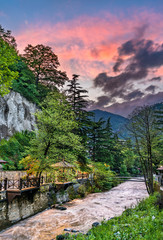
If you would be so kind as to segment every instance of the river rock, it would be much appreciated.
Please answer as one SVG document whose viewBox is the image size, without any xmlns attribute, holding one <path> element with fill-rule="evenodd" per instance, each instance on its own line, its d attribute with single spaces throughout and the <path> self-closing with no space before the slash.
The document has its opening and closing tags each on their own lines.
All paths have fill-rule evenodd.
<svg viewBox="0 0 163 240">
<path fill-rule="evenodd" d="M 13 135 L 16 132 L 27 130 L 31 131 L 35 129 L 36 122 L 34 114 L 36 111 L 36 105 L 29 101 L 23 97 L 18 93 L 13 91 L 11 91 L 11 92 L 3 97 L 0 97 L 0 140 L 3 138 L 7 139 Z"/>
<path fill-rule="evenodd" d="M 98 222 L 94 222 L 92 225 L 92 227 L 96 227 L 101 224 Z"/>
<path fill-rule="evenodd" d="M 65 207 L 60 206 L 56 206 L 56 209 L 60 210 L 64 211 L 62 210 L 67 210 L 67 208 Z"/>
</svg>

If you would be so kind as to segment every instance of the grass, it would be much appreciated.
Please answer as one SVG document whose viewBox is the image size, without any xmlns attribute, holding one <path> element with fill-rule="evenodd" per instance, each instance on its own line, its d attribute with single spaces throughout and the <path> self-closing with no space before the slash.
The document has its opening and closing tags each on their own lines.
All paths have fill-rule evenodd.
<svg viewBox="0 0 163 240">
<path fill-rule="evenodd" d="M 163 239 L 163 211 L 159 207 L 157 203 L 158 198 L 158 194 L 153 195 L 155 196 L 151 196 L 145 200 L 141 201 L 135 208 L 128 209 L 120 216 L 112 219 L 106 222 L 106 221 L 102 222 L 100 226 L 94 227 L 85 235 L 81 234 L 68 236 L 64 239 L 89 240 L 137 240 L 141 239 L 146 240 L 159 240 Z"/>
</svg>

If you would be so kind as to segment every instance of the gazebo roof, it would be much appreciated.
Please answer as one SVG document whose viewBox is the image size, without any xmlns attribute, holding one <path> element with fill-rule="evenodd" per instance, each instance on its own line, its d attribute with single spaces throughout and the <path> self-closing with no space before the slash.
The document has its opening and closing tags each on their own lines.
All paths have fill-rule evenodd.
<svg viewBox="0 0 163 240">
<path fill-rule="evenodd" d="M 162 166 L 158 168 L 157 169 L 157 170 L 162 171 L 163 171 L 163 166 Z"/>
<path fill-rule="evenodd" d="M 74 168 L 75 166 L 65 161 L 61 161 L 55 164 L 53 164 L 54 167 L 65 168 Z"/>
<path fill-rule="evenodd" d="M 8 162 L 0 159 L 0 164 L 4 164 Z"/>
</svg>

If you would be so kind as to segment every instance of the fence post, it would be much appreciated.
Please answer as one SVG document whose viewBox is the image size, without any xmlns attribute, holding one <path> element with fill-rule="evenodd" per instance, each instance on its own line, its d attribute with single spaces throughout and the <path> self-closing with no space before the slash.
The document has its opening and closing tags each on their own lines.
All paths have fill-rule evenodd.
<svg viewBox="0 0 163 240">
<path fill-rule="evenodd" d="M 4 190 L 7 190 L 7 178 L 5 178 L 4 181 Z"/>
<path fill-rule="evenodd" d="M 22 178 L 20 178 L 19 183 L 19 190 L 23 189 L 22 188 L 22 182 L 23 182 Z"/>
</svg>

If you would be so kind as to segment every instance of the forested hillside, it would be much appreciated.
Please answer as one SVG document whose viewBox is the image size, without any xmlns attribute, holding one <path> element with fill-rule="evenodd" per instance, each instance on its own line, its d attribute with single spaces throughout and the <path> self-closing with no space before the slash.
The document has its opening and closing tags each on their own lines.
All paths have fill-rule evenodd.
<svg viewBox="0 0 163 240">
<path fill-rule="evenodd" d="M 117 132 L 122 129 L 122 128 L 129 120 L 126 118 L 119 115 L 104 111 L 97 109 L 92 111 L 94 114 L 94 120 L 97 121 L 101 118 L 103 118 L 106 122 L 108 118 L 110 118 L 110 122 L 113 130 L 115 132 Z"/>
</svg>

